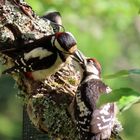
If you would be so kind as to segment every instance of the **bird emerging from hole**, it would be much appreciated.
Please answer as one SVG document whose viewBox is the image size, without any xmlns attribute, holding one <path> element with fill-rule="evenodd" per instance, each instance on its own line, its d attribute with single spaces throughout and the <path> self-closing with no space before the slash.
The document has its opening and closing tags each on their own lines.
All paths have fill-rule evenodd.
<svg viewBox="0 0 140 140">
<path fill-rule="evenodd" d="M 60 32 L 60 29 L 63 28 L 64 30 L 64 27 L 62 25 L 62 20 L 60 12 L 56 11 L 54 12 L 49 12 L 42 16 L 41 18 L 43 18 L 45 20 L 49 20 L 50 21 L 50 25 L 52 26 L 54 32 Z"/>
</svg>

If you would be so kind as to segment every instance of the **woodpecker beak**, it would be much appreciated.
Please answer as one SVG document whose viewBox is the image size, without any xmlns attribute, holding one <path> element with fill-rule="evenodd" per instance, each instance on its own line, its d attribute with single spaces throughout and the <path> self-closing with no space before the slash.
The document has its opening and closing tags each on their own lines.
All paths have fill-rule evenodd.
<svg viewBox="0 0 140 140">
<path fill-rule="evenodd" d="M 86 58 L 82 53 L 81 51 L 77 50 L 76 50 L 73 55 L 73 59 L 79 63 L 84 64 L 86 64 Z"/>
</svg>

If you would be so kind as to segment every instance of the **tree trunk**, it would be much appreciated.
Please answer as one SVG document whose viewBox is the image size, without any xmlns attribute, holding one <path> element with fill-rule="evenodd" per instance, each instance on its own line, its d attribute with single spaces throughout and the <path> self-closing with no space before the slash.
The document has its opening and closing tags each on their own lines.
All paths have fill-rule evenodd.
<svg viewBox="0 0 140 140">
<path fill-rule="evenodd" d="M 23 91 L 19 96 L 24 100 L 23 123 L 23 140 L 37 140 L 37 139 L 41 140 L 50 138 L 54 139 L 77 140 L 77 134 L 75 126 L 72 120 L 68 111 L 69 106 L 72 101 L 77 87 L 82 77 L 82 73 L 79 67 L 75 67 L 74 63 L 77 63 L 70 59 L 69 63 L 66 63 L 64 67 L 53 75 L 47 79 L 40 82 L 31 80 L 26 77 L 22 73 L 18 74 L 11 74 L 17 83 L 20 90 Z M 6 47 L 11 49 L 14 46 L 19 47 L 23 42 L 27 42 L 36 40 L 40 38 L 48 35 L 53 34 L 53 30 L 50 24 L 47 20 L 42 19 L 38 16 L 35 13 L 30 6 L 25 3 L 21 3 L 17 0 L 0 0 L 0 49 Z M 14 60 L 4 54 L 0 53 L 0 58 L 2 63 L 8 68 L 14 64 Z"/>
</svg>

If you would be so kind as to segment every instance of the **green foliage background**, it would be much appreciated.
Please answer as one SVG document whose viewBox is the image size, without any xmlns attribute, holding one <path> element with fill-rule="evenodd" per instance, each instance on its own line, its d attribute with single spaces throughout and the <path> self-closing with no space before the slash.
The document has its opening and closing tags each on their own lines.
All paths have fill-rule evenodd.
<svg viewBox="0 0 140 140">
<path fill-rule="evenodd" d="M 47 11 L 59 11 L 62 16 L 63 24 L 67 31 L 73 33 L 77 40 L 79 49 L 87 56 L 92 57 L 96 57 L 102 65 L 102 75 L 112 74 L 120 70 L 140 68 L 140 28 L 140 18 L 139 14 L 140 6 L 140 0 L 74 0 L 26 0 L 33 8 L 39 15 L 43 15 Z M 22 127 L 22 103 L 15 97 L 18 91 L 14 86 L 14 81 L 10 77 L 4 76 L 0 79 L 0 139 L 5 140 L 17 140 L 21 139 Z M 140 104 L 137 104 L 125 112 L 119 115 L 119 117 L 123 125 L 124 130 L 121 134 L 124 140 L 140 140 L 140 134 L 139 132 L 140 128 Z M 140 75 L 131 75 L 127 77 L 122 77 L 105 81 L 112 89 L 116 89 L 122 87 L 128 87 L 133 88 L 140 93 Z"/>
</svg>

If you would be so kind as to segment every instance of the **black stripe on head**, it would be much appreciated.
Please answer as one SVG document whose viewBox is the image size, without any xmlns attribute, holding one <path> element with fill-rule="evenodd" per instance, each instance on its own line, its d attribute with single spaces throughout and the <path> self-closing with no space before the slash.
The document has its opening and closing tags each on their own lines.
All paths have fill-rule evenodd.
<svg viewBox="0 0 140 140">
<path fill-rule="evenodd" d="M 62 33 L 57 33 L 56 37 L 58 42 L 60 45 L 65 51 L 69 52 L 69 50 L 77 44 L 76 41 L 76 40 L 72 34 L 68 32 L 60 32 Z"/>
<path fill-rule="evenodd" d="M 62 61 L 65 62 L 66 60 L 66 58 L 64 54 L 60 51 L 58 51 L 58 53 Z"/>
</svg>

